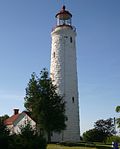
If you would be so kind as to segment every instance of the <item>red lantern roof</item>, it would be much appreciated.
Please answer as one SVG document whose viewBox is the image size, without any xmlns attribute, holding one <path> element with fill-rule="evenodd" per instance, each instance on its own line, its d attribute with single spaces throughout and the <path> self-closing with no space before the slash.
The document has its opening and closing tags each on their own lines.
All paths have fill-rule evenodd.
<svg viewBox="0 0 120 149">
<path fill-rule="evenodd" d="M 72 14 L 68 11 L 65 10 L 65 6 L 63 6 L 59 13 L 56 14 L 56 18 L 58 18 L 62 20 L 62 19 L 65 20 L 66 20 L 72 17 Z"/>
</svg>

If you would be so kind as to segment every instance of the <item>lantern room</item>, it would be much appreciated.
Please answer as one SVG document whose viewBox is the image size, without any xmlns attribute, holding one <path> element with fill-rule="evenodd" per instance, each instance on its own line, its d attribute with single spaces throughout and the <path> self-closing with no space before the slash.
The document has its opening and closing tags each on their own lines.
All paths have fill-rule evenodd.
<svg viewBox="0 0 120 149">
<path fill-rule="evenodd" d="M 71 22 L 72 14 L 64 8 L 66 7 L 64 6 L 63 6 L 59 13 L 56 14 L 57 22 L 57 26 L 66 25 L 71 26 Z"/>
</svg>

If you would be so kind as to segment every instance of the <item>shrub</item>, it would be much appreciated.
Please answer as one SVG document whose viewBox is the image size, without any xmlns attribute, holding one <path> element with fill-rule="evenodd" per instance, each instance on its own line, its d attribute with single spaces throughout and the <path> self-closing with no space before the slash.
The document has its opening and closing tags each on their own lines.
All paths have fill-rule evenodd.
<svg viewBox="0 0 120 149">
<path fill-rule="evenodd" d="M 0 136 L 0 145 L 2 148 L 3 149 L 8 149 L 8 137 L 6 136 Z"/>
<path fill-rule="evenodd" d="M 112 142 L 116 142 L 120 143 L 120 137 L 118 136 L 110 136 L 112 137 L 108 137 L 106 142 L 108 143 L 106 144 L 112 144 Z"/>
<path fill-rule="evenodd" d="M 100 130 L 95 129 L 91 129 L 89 130 L 84 133 L 83 134 L 83 140 L 86 142 L 103 142 L 105 140 L 105 136 L 103 132 Z"/>
<path fill-rule="evenodd" d="M 47 144 L 45 139 L 43 137 L 35 135 L 30 138 L 29 136 L 27 137 L 26 138 L 20 135 L 14 135 L 10 137 L 9 144 L 9 149 L 35 149 L 33 148 L 40 149 L 46 149 Z"/>
</svg>

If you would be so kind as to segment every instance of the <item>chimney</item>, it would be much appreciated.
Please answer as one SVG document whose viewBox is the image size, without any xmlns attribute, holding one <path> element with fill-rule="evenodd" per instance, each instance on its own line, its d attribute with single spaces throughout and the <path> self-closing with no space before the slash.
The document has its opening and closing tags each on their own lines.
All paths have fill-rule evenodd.
<svg viewBox="0 0 120 149">
<path fill-rule="evenodd" d="M 14 115 L 19 114 L 19 109 L 14 109 Z"/>
</svg>

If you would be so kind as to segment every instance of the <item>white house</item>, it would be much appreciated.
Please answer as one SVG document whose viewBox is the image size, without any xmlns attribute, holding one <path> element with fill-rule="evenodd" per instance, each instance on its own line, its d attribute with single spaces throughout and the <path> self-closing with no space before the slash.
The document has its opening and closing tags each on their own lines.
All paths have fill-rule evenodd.
<svg viewBox="0 0 120 149">
<path fill-rule="evenodd" d="M 30 117 L 28 112 L 24 111 L 20 113 L 19 114 L 19 109 L 14 109 L 14 114 L 10 117 L 4 121 L 4 123 L 10 131 L 11 134 L 15 133 L 18 134 L 21 132 L 21 127 L 23 127 L 29 123 L 32 127 L 34 130 L 36 126 L 36 125 L 35 121 Z"/>
</svg>

